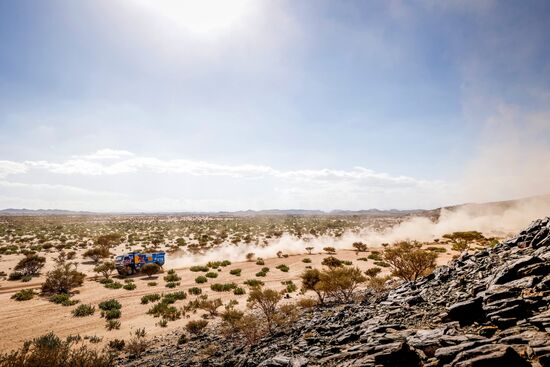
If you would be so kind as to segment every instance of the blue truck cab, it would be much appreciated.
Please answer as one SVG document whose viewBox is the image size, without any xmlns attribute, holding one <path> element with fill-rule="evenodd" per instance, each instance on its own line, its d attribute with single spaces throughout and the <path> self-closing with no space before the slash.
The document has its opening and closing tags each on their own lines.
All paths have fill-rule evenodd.
<svg viewBox="0 0 550 367">
<path fill-rule="evenodd" d="M 132 252 L 130 253 L 116 256 L 115 261 L 115 265 L 118 273 L 123 276 L 128 275 L 132 275 L 140 271 L 144 264 L 154 263 L 162 267 L 165 262 L 165 252 L 145 253 Z"/>
</svg>

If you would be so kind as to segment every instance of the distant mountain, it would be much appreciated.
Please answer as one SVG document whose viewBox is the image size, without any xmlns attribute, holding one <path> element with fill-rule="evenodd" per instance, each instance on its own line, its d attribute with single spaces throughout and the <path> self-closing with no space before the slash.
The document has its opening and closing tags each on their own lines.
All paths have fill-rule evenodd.
<svg viewBox="0 0 550 367">
<path fill-rule="evenodd" d="M 75 211 L 56 209 L 24 209 L 26 208 L 20 209 L 9 208 L 7 209 L 0 210 L 0 215 L 30 216 L 51 215 L 92 215 L 97 213 L 85 211 Z"/>
</svg>

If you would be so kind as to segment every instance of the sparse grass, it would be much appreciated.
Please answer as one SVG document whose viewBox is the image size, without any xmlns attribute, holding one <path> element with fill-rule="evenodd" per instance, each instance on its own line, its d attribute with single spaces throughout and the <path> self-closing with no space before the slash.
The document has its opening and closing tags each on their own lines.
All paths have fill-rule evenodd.
<svg viewBox="0 0 550 367">
<path fill-rule="evenodd" d="M 93 315 L 95 312 L 95 307 L 89 304 L 82 304 L 72 310 L 72 313 L 74 317 L 83 317 Z"/>
<path fill-rule="evenodd" d="M 145 295 L 141 297 L 141 304 L 147 304 L 150 302 L 155 302 L 161 299 L 161 298 L 160 294 L 156 293 L 151 294 Z"/>
</svg>

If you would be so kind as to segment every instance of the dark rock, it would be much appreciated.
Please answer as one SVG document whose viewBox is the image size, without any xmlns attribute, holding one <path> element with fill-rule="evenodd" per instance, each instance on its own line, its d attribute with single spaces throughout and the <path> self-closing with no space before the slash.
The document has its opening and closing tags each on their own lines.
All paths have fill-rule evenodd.
<svg viewBox="0 0 550 367">
<path fill-rule="evenodd" d="M 476 298 L 456 303 L 449 307 L 448 312 L 448 317 L 450 320 L 459 321 L 461 325 L 467 325 L 471 324 L 476 321 L 485 319 L 485 314 L 482 307 L 482 297 L 476 297 Z"/>
<path fill-rule="evenodd" d="M 502 367 L 531 367 L 531 364 L 519 356 L 517 352 L 512 348 L 508 346 L 497 344 L 490 344 L 464 351 L 458 354 L 452 363 L 452 366 L 457 367 L 491 367 L 495 366 Z"/>
</svg>

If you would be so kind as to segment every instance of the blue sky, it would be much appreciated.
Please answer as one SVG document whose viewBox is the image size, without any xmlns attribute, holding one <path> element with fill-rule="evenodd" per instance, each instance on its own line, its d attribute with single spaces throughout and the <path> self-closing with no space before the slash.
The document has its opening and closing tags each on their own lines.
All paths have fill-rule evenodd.
<svg viewBox="0 0 550 367">
<path fill-rule="evenodd" d="M 428 208 L 468 201 L 498 200 L 546 193 L 550 183 L 550 3 L 543 1 L 257 1 L 246 0 L 224 1 L 129 0 L 63 1 L 0 0 L 0 207 L 56 208 L 86 210 L 223 210 L 281 208 L 334 209 L 389 208 Z"/>
</svg>

